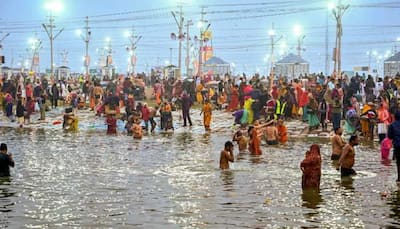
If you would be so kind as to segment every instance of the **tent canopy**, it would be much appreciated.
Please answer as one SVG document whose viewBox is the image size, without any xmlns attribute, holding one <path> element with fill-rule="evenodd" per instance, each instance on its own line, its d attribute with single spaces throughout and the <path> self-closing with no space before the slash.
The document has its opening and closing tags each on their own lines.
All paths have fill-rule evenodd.
<svg viewBox="0 0 400 229">
<path fill-rule="evenodd" d="M 308 64 L 308 62 L 299 56 L 292 53 L 289 54 L 285 57 L 276 63 L 279 64 Z"/>
</svg>

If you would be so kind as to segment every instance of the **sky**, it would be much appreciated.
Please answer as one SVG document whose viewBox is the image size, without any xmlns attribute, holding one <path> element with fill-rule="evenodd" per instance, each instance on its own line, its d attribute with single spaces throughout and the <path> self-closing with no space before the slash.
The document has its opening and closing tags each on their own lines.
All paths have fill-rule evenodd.
<svg viewBox="0 0 400 229">
<path fill-rule="evenodd" d="M 319 0 L 273 0 L 267 1 L 253 0 L 154 0 L 150 1 L 134 0 L 129 1 L 125 0 L 57 0 L 63 3 L 62 11 L 54 12 L 55 18 L 56 32 L 63 28 L 62 32 L 54 41 L 54 61 L 57 66 L 65 64 L 76 72 L 83 72 L 83 63 L 82 58 L 85 54 L 85 43 L 76 33 L 76 29 L 83 29 L 85 16 L 88 16 L 92 34 L 89 44 L 89 54 L 91 58 L 91 68 L 94 68 L 109 37 L 111 41 L 113 59 L 118 71 L 122 73 L 127 71 L 129 53 L 125 48 L 131 43 L 124 34 L 134 28 L 135 33 L 142 38 L 138 41 L 136 51 L 137 61 L 136 72 L 147 72 L 154 66 L 171 63 L 178 66 L 178 41 L 171 39 L 171 33 L 178 33 L 178 28 L 170 11 L 178 11 L 178 2 L 183 1 L 184 21 L 191 20 L 195 23 L 190 28 L 190 37 L 199 36 L 198 24 L 203 6 L 206 13 L 204 17 L 209 24 L 214 37 L 208 44 L 213 46 L 215 55 L 232 64 L 235 73 L 253 74 L 257 72 L 264 75 L 269 72 L 270 66 L 271 40 L 267 32 L 274 26 L 275 34 L 275 61 L 290 53 L 296 53 L 297 39 L 294 32 L 295 25 L 299 25 L 304 36 L 302 57 L 310 63 L 310 72 L 325 72 L 326 43 L 328 45 L 330 59 L 335 42 L 336 22 L 328 6 L 331 1 Z M 400 35 L 400 25 L 396 19 L 400 6 L 400 1 L 386 0 L 341 0 L 350 6 L 343 16 L 342 70 L 350 71 L 356 66 L 370 66 L 380 72 L 384 69 L 382 63 L 400 42 L 395 42 Z M 5 34 L 10 33 L 2 42 L 2 53 L 6 59 L 5 66 L 16 67 L 31 56 L 29 40 L 35 37 L 43 41 L 40 51 L 40 66 L 41 72 L 50 66 L 50 43 L 42 24 L 49 21 L 49 13 L 44 7 L 48 0 L 0 0 L 0 40 Z M 182 64 L 185 70 L 186 41 L 184 42 Z M 67 63 L 63 63 L 63 52 L 66 56 Z M 328 44 L 326 40 L 326 28 L 328 28 Z M 334 66 L 330 62 L 330 72 Z M 369 56 L 368 51 L 374 54 Z"/>
</svg>

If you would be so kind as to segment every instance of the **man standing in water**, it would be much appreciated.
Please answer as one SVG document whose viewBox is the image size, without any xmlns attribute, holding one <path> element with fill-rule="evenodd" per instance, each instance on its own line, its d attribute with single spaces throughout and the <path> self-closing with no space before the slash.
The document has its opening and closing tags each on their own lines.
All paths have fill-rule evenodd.
<svg viewBox="0 0 400 229">
<path fill-rule="evenodd" d="M 356 173 L 352 167 L 354 166 L 355 160 L 355 153 L 354 146 L 358 146 L 358 136 L 356 135 L 352 135 L 349 140 L 349 143 L 344 146 L 343 151 L 341 155 L 339 160 L 341 175 L 342 177 L 356 175 Z"/>
<path fill-rule="evenodd" d="M 184 91 L 181 97 L 182 103 L 182 114 L 184 123 L 183 126 L 186 127 L 188 122 L 190 126 L 192 126 L 192 122 L 190 116 L 190 109 L 193 103 L 193 102 L 190 95 L 188 95 L 186 91 Z"/>
<path fill-rule="evenodd" d="M 14 167 L 14 162 L 12 156 L 12 155 L 7 153 L 7 145 L 4 143 L 3 142 L 0 146 L 0 177 L 3 177 L 10 176 L 10 171 L 9 166 Z"/>
<path fill-rule="evenodd" d="M 388 131 L 388 138 L 394 141 L 392 143 L 393 145 L 393 149 L 394 147 L 393 153 L 396 159 L 397 171 L 398 175 L 397 180 L 397 182 L 400 182 L 400 112 L 396 112 L 395 117 L 395 122 L 394 122 L 389 126 Z"/>
<path fill-rule="evenodd" d="M 233 148 L 234 146 L 232 142 L 231 141 L 227 141 L 225 144 L 224 150 L 221 151 L 220 158 L 220 169 L 225 170 L 225 169 L 229 169 L 229 162 L 234 162 Z"/>
</svg>

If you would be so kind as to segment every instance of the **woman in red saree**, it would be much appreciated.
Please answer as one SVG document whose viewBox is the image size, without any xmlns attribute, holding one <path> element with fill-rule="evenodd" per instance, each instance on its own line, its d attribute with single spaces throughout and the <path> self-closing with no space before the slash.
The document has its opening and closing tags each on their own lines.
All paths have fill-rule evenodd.
<svg viewBox="0 0 400 229">
<path fill-rule="evenodd" d="M 302 187 L 303 189 L 314 188 L 319 189 L 320 185 L 321 169 L 321 160 L 320 149 L 319 145 L 315 144 L 311 145 L 310 150 L 306 152 L 306 154 L 305 159 L 301 162 L 300 167 L 303 173 L 302 180 Z"/>
<path fill-rule="evenodd" d="M 237 110 L 238 109 L 239 101 L 239 89 L 237 85 L 234 85 L 231 90 L 231 94 L 230 101 L 228 108 L 228 111 L 232 112 Z"/>
</svg>

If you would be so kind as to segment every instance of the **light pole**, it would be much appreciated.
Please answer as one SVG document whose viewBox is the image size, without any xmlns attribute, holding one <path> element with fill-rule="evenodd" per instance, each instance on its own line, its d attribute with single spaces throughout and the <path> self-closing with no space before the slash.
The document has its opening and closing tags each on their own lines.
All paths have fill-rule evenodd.
<svg viewBox="0 0 400 229">
<path fill-rule="evenodd" d="M 302 29 L 300 25 L 295 25 L 294 28 L 294 33 L 297 38 L 297 49 L 296 47 L 298 54 L 298 56 L 301 57 L 301 52 L 303 51 L 302 44 L 303 41 L 305 37 L 305 35 L 303 35 L 303 33 Z"/>
<path fill-rule="evenodd" d="M 199 21 L 198 26 L 200 29 L 200 37 L 199 54 L 198 73 L 201 78 L 202 76 L 202 68 L 204 56 L 203 53 L 203 43 L 205 39 L 205 34 L 208 30 L 210 28 L 211 24 L 208 24 L 206 28 L 204 30 L 204 24 L 208 22 L 208 21 L 204 19 L 205 14 L 206 16 L 205 7 L 202 7 L 201 18 L 200 23 Z"/>
<path fill-rule="evenodd" d="M 338 4 L 334 7 L 332 11 L 334 16 L 336 20 L 336 42 L 335 61 L 335 71 L 338 77 L 338 79 L 342 79 L 341 72 L 341 39 L 343 34 L 342 19 L 346 11 L 350 6 L 349 4 L 343 4 L 341 0 L 338 0 Z"/>
<path fill-rule="evenodd" d="M 274 29 L 274 24 L 272 24 L 272 26 L 271 30 L 268 31 L 268 35 L 270 36 L 271 42 L 271 46 L 270 63 L 270 88 L 272 89 L 273 82 L 275 77 L 274 76 L 274 63 L 275 59 L 274 54 L 274 50 L 276 43 L 280 41 L 282 39 L 282 35 L 278 40 L 274 41 L 274 39 L 276 35 L 276 33 Z"/>
<path fill-rule="evenodd" d="M 178 19 L 174 11 L 171 12 L 174 18 L 178 28 L 178 36 L 177 36 L 179 43 L 179 48 L 178 61 L 178 65 L 179 71 L 181 71 L 181 67 L 182 49 L 182 40 L 184 39 L 183 28 L 184 19 L 183 14 L 183 3 L 180 1 L 178 5 L 179 9 L 179 17 Z M 179 79 L 181 74 L 179 74 L 178 77 Z"/>
<path fill-rule="evenodd" d="M 133 26 L 131 32 L 127 32 L 126 35 L 129 39 L 130 43 L 130 46 L 127 46 L 126 49 L 128 52 L 130 57 L 129 61 L 130 65 L 130 69 L 129 73 L 132 74 L 136 73 L 135 72 L 136 58 L 136 52 L 137 44 L 142 37 L 143 36 L 136 36 L 135 33 Z"/>
<path fill-rule="evenodd" d="M 2 54 L 2 43 L 6 37 L 7 37 L 11 34 L 9 33 L 5 34 L 0 40 L 0 77 L 2 77 L 2 65 L 5 61 L 5 59 L 3 55 Z"/>
<path fill-rule="evenodd" d="M 90 17 L 86 16 L 85 21 L 85 28 L 84 26 L 85 31 L 85 35 L 83 35 L 81 30 L 77 30 L 76 32 L 78 36 L 80 36 L 85 43 L 85 55 L 84 60 L 85 72 L 86 80 L 90 80 L 89 73 L 90 58 L 89 53 L 89 45 L 91 34 L 91 33 L 89 25 L 89 18 Z"/>
<path fill-rule="evenodd" d="M 30 71 L 38 73 L 39 61 L 39 51 L 42 47 L 42 42 L 41 40 L 36 38 L 31 38 L 33 39 L 29 39 L 30 49 L 32 57 L 31 58 L 31 62 Z"/>
<path fill-rule="evenodd" d="M 112 66 L 113 62 L 112 55 L 112 48 L 111 39 L 112 38 L 108 37 L 106 39 L 106 45 L 104 49 L 105 49 L 106 53 L 107 53 L 105 66 L 106 66 L 108 72 L 106 72 L 106 76 L 110 78 L 107 79 L 111 79 L 112 77 Z"/>
<path fill-rule="evenodd" d="M 326 12 L 326 21 L 325 38 L 325 74 L 326 76 L 329 75 L 330 70 L 330 66 L 329 49 L 329 19 L 330 13 L 334 8 L 335 6 L 332 2 L 328 4 L 328 9 Z"/>
<path fill-rule="evenodd" d="M 186 62 L 185 60 L 186 66 L 186 75 L 187 79 L 189 77 L 190 67 L 190 36 L 189 34 L 190 26 L 194 25 L 193 24 L 192 20 L 188 20 L 186 26 L 187 31 L 186 34 L 186 40 L 187 44 L 186 45 Z"/>
<path fill-rule="evenodd" d="M 50 1 L 46 3 L 45 7 L 49 12 L 49 24 L 42 24 L 42 25 L 46 32 L 50 41 L 50 60 L 51 64 L 50 69 L 50 77 L 54 77 L 54 61 L 53 46 L 53 42 L 60 34 L 63 30 L 63 27 L 62 29 L 58 31 L 56 35 L 53 34 L 53 31 L 56 27 L 54 23 L 55 19 L 54 18 L 54 13 L 55 13 L 62 10 L 62 3 L 59 1 L 57 1 L 53 0 L 55 1 Z"/>
</svg>

